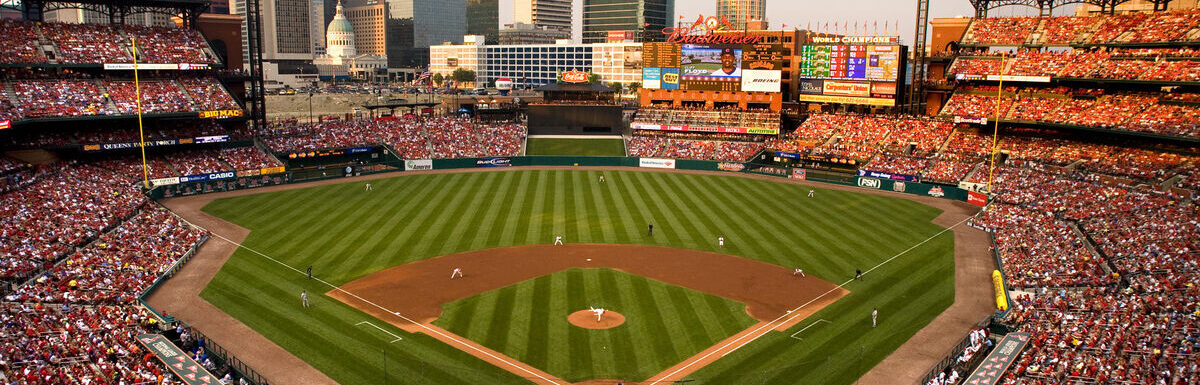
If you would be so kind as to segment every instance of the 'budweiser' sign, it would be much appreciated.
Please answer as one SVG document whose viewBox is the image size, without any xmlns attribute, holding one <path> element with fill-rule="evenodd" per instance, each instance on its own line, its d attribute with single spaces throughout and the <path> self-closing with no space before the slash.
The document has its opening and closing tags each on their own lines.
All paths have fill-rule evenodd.
<svg viewBox="0 0 1200 385">
<path fill-rule="evenodd" d="M 572 70 L 561 73 L 561 81 L 568 83 L 583 83 L 588 81 L 589 76 L 587 72 L 580 71 L 576 70 Z"/>
</svg>

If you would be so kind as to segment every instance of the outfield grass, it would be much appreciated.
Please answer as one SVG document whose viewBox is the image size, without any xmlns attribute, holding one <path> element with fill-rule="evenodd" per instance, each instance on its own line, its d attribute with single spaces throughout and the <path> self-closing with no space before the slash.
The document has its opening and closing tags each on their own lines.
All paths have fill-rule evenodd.
<svg viewBox="0 0 1200 385">
<path fill-rule="evenodd" d="M 558 138 L 528 138 L 527 143 L 526 155 L 563 155 L 586 156 L 625 156 L 624 139 L 580 139 Z"/>
<path fill-rule="evenodd" d="M 568 381 L 575 382 L 598 378 L 634 380 L 645 380 L 757 322 L 745 312 L 745 304 L 654 280 L 609 269 L 569 269 L 444 305 L 444 312 L 435 324 Z M 608 330 L 590 330 L 570 325 L 567 315 L 591 306 L 616 311 L 626 316 L 626 323 Z M 477 322 L 479 318 L 486 319 L 488 323 Z M 703 326 L 696 321 L 704 319 Z"/>
<path fill-rule="evenodd" d="M 568 242 L 644 244 L 716 251 L 715 238 L 720 234 L 728 240 L 723 252 L 788 267 L 798 267 L 836 284 L 846 281 L 856 268 L 869 269 L 943 230 L 930 222 L 940 211 L 911 201 L 882 196 L 818 189 L 815 198 L 805 197 L 809 187 L 727 176 L 592 170 L 521 170 L 513 171 L 448 174 L 417 174 L 373 181 L 374 191 L 364 192 L 359 182 L 215 200 L 204 210 L 252 230 L 244 245 L 302 271 L 311 263 L 315 276 L 339 285 L 388 267 L 441 255 L 484 248 L 552 242 L 554 234 L 565 234 Z M 298 292 L 323 293 L 330 289 L 257 254 L 239 249 L 202 293 L 202 297 L 343 384 L 379 383 L 384 375 L 381 349 L 386 349 L 386 366 L 393 382 L 409 384 L 440 384 L 519 383 L 519 378 L 422 335 L 413 335 L 385 326 L 406 339 L 390 345 L 391 337 L 357 323 L 374 318 L 324 296 L 314 296 L 315 307 L 306 311 L 299 306 Z M 947 231 L 846 287 L 852 293 L 810 318 L 830 321 L 806 330 L 799 340 L 787 336 L 810 323 L 802 322 L 787 333 L 771 333 L 692 376 L 698 383 L 727 384 L 740 382 L 850 384 L 953 302 L 953 234 Z M 869 328 L 871 308 L 879 307 L 881 326 Z M 471 327 L 487 327 L 493 320 L 477 318 Z M 645 237 L 646 223 L 655 224 L 655 237 Z M 713 326 L 716 320 L 700 319 L 701 327 Z M 598 175 L 606 175 L 607 183 L 597 183 Z"/>
</svg>

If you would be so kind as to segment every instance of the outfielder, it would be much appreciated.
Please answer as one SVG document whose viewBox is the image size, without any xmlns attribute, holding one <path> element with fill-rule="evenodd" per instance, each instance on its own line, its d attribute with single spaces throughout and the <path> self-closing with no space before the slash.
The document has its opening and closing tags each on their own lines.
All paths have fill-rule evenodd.
<svg viewBox="0 0 1200 385">
<path fill-rule="evenodd" d="M 719 236 L 718 239 L 719 248 L 720 247 L 724 248 L 724 240 L 723 236 Z"/>
<path fill-rule="evenodd" d="M 364 191 L 370 191 L 374 189 L 370 183 L 366 183 L 365 186 Z"/>
<path fill-rule="evenodd" d="M 564 244 L 562 238 L 564 238 L 560 235 L 556 235 L 554 243 L 554 245 L 562 245 Z"/>
<path fill-rule="evenodd" d="M 873 308 L 871 315 L 872 322 L 872 326 L 874 329 L 877 325 L 877 317 L 878 313 L 877 308 Z"/>
<path fill-rule="evenodd" d="M 302 292 L 300 296 L 301 298 L 303 307 L 306 308 L 310 307 L 310 305 L 306 290 L 302 290 Z"/>
<path fill-rule="evenodd" d="M 815 190 L 811 189 L 810 190 L 808 193 L 808 197 L 814 197 L 814 194 Z"/>
<path fill-rule="evenodd" d="M 463 275 L 463 274 L 460 268 L 454 268 L 451 275 L 450 279 L 454 279 L 456 276 L 462 279 Z"/>
<path fill-rule="evenodd" d="M 589 307 L 593 313 L 595 313 L 597 317 L 597 322 L 601 322 L 603 313 L 605 312 L 605 309 L 601 308 L 595 308 Z"/>
<path fill-rule="evenodd" d="M 605 182 L 605 177 L 602 175 L 600 175 L 599 178 L 599 182 L 601 183 Z"/>
</svg>

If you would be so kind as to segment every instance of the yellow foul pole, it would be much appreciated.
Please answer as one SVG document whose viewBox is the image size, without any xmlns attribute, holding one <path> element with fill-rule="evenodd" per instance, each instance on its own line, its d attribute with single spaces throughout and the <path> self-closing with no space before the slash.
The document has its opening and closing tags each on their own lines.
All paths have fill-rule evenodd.
<svg viewBox="0 0 1200 385">
<path fill-rule="evenodd" d="M 139 142 L 142 158 L 144 182 L 144 188 L 148 190 L 150 186 L 148 179 L 148 168 L 145 151 L 144 133 L 142 117 L 142 107 L 140 89 L 140 82 L 138 72 L 138 64 L 136 56 L 137 53 L 136 38 L 131 37 L 131 45 L 133 49 L 133 65 L 135 81 L 135 94 L 137 110 L 137 118 L 139 129 Z"/>
<path fill-rule="evenodd" d="M 1003 76 L 1006 54 L 1002 53 L 1000 64 L 996 110 L 994 120 L 994 128 L 989 169 L 989 174 L 987 186 L 987 192 L 990 193 L 992 192 L 996 155 L 998 151 L 998 128 L 1002 111 L 1001 112 L 1003 89 Z"/>
</svg>

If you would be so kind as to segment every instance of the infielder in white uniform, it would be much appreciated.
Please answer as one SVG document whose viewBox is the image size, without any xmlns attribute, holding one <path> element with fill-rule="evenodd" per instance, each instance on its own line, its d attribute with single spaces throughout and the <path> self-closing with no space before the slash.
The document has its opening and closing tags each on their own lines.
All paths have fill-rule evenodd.
<svg viewBox="0 0 1200 385">
<path fill-rule="evenodd" d="M 302 304 L 304 308 L 308 308 L 310 305 L 306 291 L 307 290 L 302 290 L 302 292 L 300 296 L 302 301 Z"/>
<path fill-rule="evenodd" d="M 724 238 L 722 237 L 718 237 L 718 241 L 719 247 L 724 247 Z"/>
<path fill-rule="evenodd" d="M 804 272 L 801 268 L 796 268 L 794 271 L 793 275 L 796 276 L 804 277 L 806 276 Z"/>
<path fill-rule="evenodd" d="M 877 317 L 878 313 L 877 308 L 873 308 L 872 315 L 871 313 L 872 322 L 872 326 L 874 329 L 877 325 Z"/>
<path fill-rule="evenodd" d="M 460 268 L 454 268 L 451 275 L 450 279 L 454 279 L 456 276 L 460 278 L 464 276 Z"/>
<path fill-rule="evenodd" d="M 597 322 L 601 322 L 602 316 L 605 311 L 605 309 L 601 308 L 591 308 L 590 306 L 591 311 L 596 314 L 597 318 Z"/>
<path fill-rule="evenodd" d="M 564 244 L 562 238 L 564 238 L 560 235 L 559 235 L 555 237 L 554 245 L 562 245 Z"/>
</svg>

